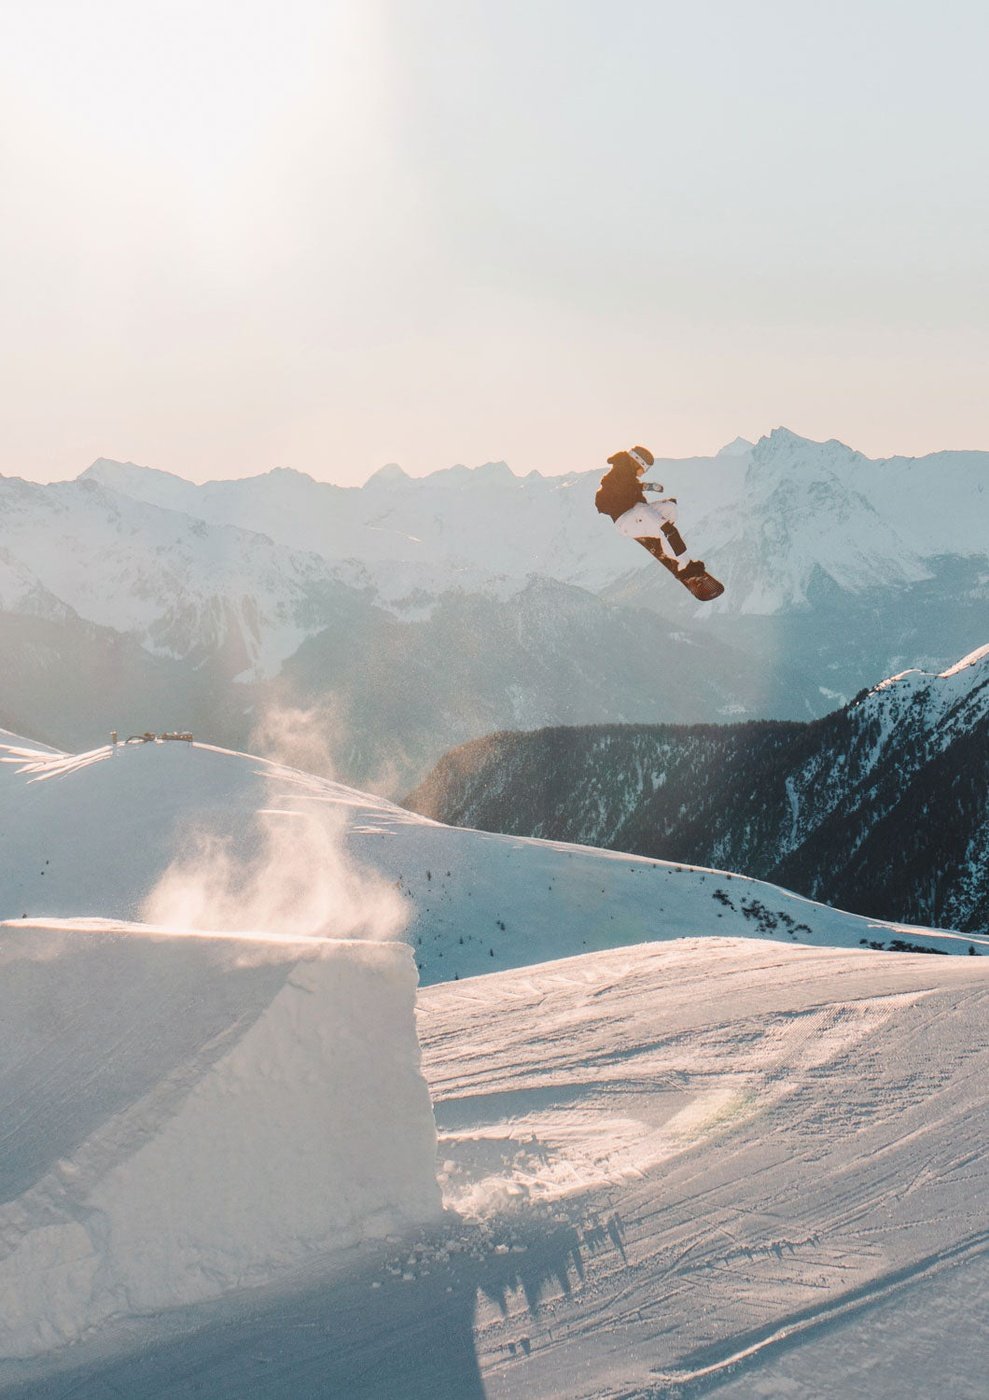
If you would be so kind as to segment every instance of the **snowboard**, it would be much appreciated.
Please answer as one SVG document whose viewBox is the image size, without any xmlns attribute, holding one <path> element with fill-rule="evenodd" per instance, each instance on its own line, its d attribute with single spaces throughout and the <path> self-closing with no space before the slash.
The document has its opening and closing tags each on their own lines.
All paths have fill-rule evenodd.
<svg viewBox="0 0 989 1400">
<path fill-rule="evenodd" d="M 678 573 L 676 564 L 665 555 L 658 540 L 642 537 L 637 540 L 649 553 L 667 568 L 698 602 L 712 601 L 724 593 L 724 585 L 713 576 L 705 571 L 689 577 L 684 577 Z"/>
</svg>

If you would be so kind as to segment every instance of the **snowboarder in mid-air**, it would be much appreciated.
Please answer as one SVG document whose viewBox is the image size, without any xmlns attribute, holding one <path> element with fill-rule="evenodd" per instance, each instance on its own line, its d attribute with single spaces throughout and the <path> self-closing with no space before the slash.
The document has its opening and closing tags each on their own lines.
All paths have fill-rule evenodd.
<svg viewBox="0 0 989 1400">
<path fill-rule="evenodd" d="M 657 559 L 700 601 L 710 601 L 724 593 L 724 586 L 706 571 L 703 561 L 686 558 L 686 546 L 677 528 L 676 499 L 668 496 L 652 502 L 646 499 L 645 490 L 663 492 L 664 486 L 641 480 L 646 470 L 654 464 L 654 457 L 648 449 L 638 446 L 628 451 L 620 451 L 608 459 L 610 469 L 602 479 L 595 501 L 598 511 L 612 518 L 620 532 L 637 541 Z"/>
</svg>

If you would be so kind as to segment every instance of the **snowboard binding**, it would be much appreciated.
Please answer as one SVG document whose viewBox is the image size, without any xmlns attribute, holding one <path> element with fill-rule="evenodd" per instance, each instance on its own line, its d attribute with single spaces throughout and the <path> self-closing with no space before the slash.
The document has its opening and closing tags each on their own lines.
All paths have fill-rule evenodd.
<svg viewBox="0 0 989 1400">
<path fill-rule="evenodd" d="M 671 559 L 664 551 L 658 539 L 639 536 L 637 541 L 675 577 L 692 595 L 698 601 L 705 602 L 712 601 L 724 593 L 724 585 L 707 571 L 703 561 L 692 560 L 681 567 L 675 559 Z"/>
</svg>

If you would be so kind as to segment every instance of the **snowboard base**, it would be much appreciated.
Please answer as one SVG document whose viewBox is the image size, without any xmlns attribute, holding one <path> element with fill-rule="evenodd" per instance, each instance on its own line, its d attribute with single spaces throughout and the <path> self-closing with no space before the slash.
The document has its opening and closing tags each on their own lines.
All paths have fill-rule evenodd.
<svg viewBox="0 0 989 1400">
<path fill-rule="evenodd" d="M 639 537 L 638 541 L 647 551 L 670 571 L 673 575 L 692 595 L 697 601 L 712 601 L 724 593 L 724 584 L 705 571 L 686 578 L 678 572 L 677 565 L 665 555 L 659 541 L 653 538 Z"/>
</svg>

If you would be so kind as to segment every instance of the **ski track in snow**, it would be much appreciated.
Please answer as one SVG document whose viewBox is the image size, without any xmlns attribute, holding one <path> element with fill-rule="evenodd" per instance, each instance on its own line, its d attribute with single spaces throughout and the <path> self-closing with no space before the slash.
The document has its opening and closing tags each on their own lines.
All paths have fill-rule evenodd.
<svg viewBox="0 0 989 1400">
<path fill-rule="evenodd" d="M 758 1368 L 779 1351 L 985 1250 L 989 1212 L 973 1205 L 968 1195 L 984 1179 L 979 1138 L 987 1116 L 975 1083 L 985 1059 L 986 974 L 932 979 L 913 957 L 907 970 L 846 961 L 847 954 L 688 943 L 584 958 L 512 980 L 506 997 L 492 1006 L 488 987 L 436 987 L 422 994 L 421 1034 L 441 1135 L 440 1156 L 467 1144 L 466 1163 L 450 1173 L 454 1203 L 473 1209 L 482 1201 L 583 1198 L 585 1219 L 621 1223 L 621 1247 L 590 1252 L 581 1284 L 546 1308 L 546 1324 L 530 1330 L 528 1370 L 546 1379 L 515 1386 L 515 1357 L 503 1355 L 507 1323 L 492 1307 L 480 1311 L 480 1336 L 490 1349 L 489 1395 L 551 1394 L 575 1356 L 584 1387 L 555 1393 L 643 1397 L 706 1393 L 739 1368 Z M 443 1042 L 442 1015 L 473 994 L 477 1004 L 461 1008 L 470 1048 L 455 1059 Z M 501 1141 L 501 1169 L 475 1180 L 476 1148 Z M 614 1374 L 618 1342 L 639 1364 Z M 476 1115 L 471 1128 L 464 1120 L 463 1103 Z"/>
</svg>

